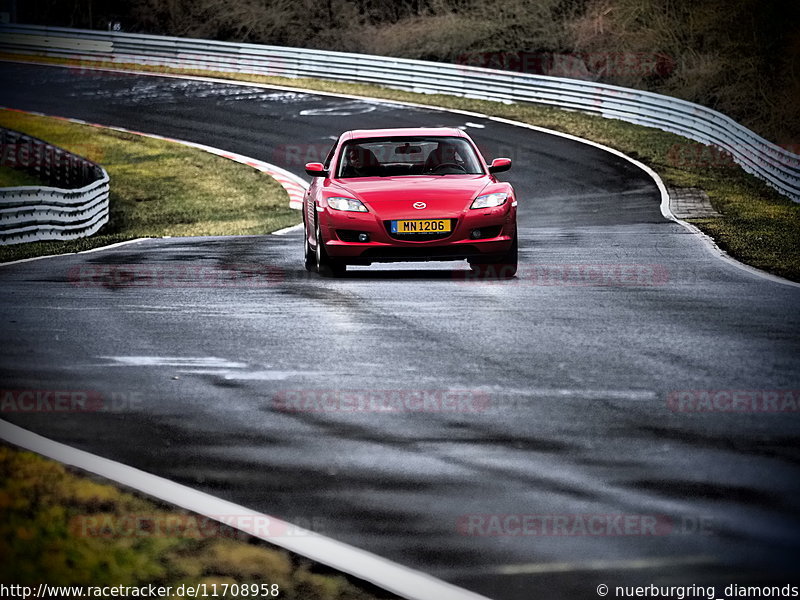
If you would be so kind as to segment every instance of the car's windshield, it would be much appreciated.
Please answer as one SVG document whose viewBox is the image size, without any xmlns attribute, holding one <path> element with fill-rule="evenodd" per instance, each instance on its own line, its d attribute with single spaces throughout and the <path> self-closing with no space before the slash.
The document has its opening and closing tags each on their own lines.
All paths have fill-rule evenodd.
<svg viewBox="0 0 800 600">
<path fill-rule="evenodd" d="M 477 155 L 468 141 L 463 138 L 448 136 L 434 136 L 432 137 L 404 137 L 359 139 L 347 142 L 344 146 L 338 163 L 337 176 L 342 178 L 389 176 L 484 174 L 483 169 Z"/>
</svg>

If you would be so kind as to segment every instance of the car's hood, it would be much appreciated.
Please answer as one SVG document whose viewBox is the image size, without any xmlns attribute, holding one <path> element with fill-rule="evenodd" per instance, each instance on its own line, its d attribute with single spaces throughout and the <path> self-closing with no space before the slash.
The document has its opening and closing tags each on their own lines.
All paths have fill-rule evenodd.
<svg viewBox="0 0 800 600">
<path fill-rule="evenodd" d="M 454 216 L 468 208 L 472 200 L 492 181 L 486 175 L 446 175 L 444 176 L 431 176 L 379 177 L 342 180 L 336 182 L 342 193 L 351 195 L 359 199 L 383 218 L 413 217 L 418 218 Z M 414 208 L 414 203 L 426 203 L 425 209 Z"/>
</svg>

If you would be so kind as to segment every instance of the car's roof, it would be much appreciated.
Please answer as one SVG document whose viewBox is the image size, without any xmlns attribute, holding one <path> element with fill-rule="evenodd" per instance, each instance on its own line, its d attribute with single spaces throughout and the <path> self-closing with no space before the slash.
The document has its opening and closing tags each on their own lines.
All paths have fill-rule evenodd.
<svg viewBox="0 0 800 600">
<path fill-rule="evenodd" d="M 441 128 L 401 128 L 379 129 L 367 129 L 347 131 L 342 136 L 342 140 L 353 139 L 388 137 L 423 136 L 448 136 L 467 137 L 461 129 L 440 127 Z"/>
</svg>

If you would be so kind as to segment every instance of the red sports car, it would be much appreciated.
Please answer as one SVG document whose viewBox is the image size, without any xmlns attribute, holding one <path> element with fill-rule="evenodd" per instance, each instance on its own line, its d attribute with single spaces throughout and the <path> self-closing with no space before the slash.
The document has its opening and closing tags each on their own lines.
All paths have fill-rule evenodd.
<svg viewBox="0 0 800 600">
<path fill-rule="evenodd" d="M 304 201 L 305 267 L 327 277 L 344 274 L 347 265 L 368 265 L 375 262 L 467 260 L 474 271 L 489 276 L 512 278 L 517 268 L 516 196 L 511 185 L 497 180 L 493 174 L 510 169 L 511 159 L 497 158 L 488 166 L 470 137 L 461 130 L 448 128 L 407 128 L 403 129 L 359 130 L 343 133 L 329 152 L 325 163 L 307 163 L 305 172 L 314 178 Z"/>
</svg>

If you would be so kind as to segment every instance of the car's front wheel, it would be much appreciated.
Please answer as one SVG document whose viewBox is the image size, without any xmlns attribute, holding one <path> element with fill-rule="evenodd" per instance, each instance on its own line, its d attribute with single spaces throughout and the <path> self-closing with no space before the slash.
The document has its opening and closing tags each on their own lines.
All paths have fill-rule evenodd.
<svg viewBox="0 0 800 600">
<path fill-rule="evenodd" d="M 304 219 L 304 255 L 305 253 L 304 261 L 304 265 L 306 270 L 310 272 L 316 271 L 316 258 L 315 253 L 311 246 L 309 242 L 309 238 L 307 228 L 307 224 Z"/>
<path fill-rule="evenodd" d="M 317 219 L 315 222 L 315 236 L 316 240 L 315 257 L 315 264 L 317 272 L 324 277 L 338 277 L 344 275 L 346 271 L 346 265 L 336 260 L 329 257 L 325 249 L 321 234 L 319 222 Z"/>
<path fill-rule="evenodd" d="M 470 267 L 474 273 L 481 278 L 494 279 L 509 279 L 515 276 L 518 266 L 518 243 L 517 234 L 515 233 L 511 246 L 504 256 L 489 262 L 484 262 L 470 261 Z"/>
</svg>

